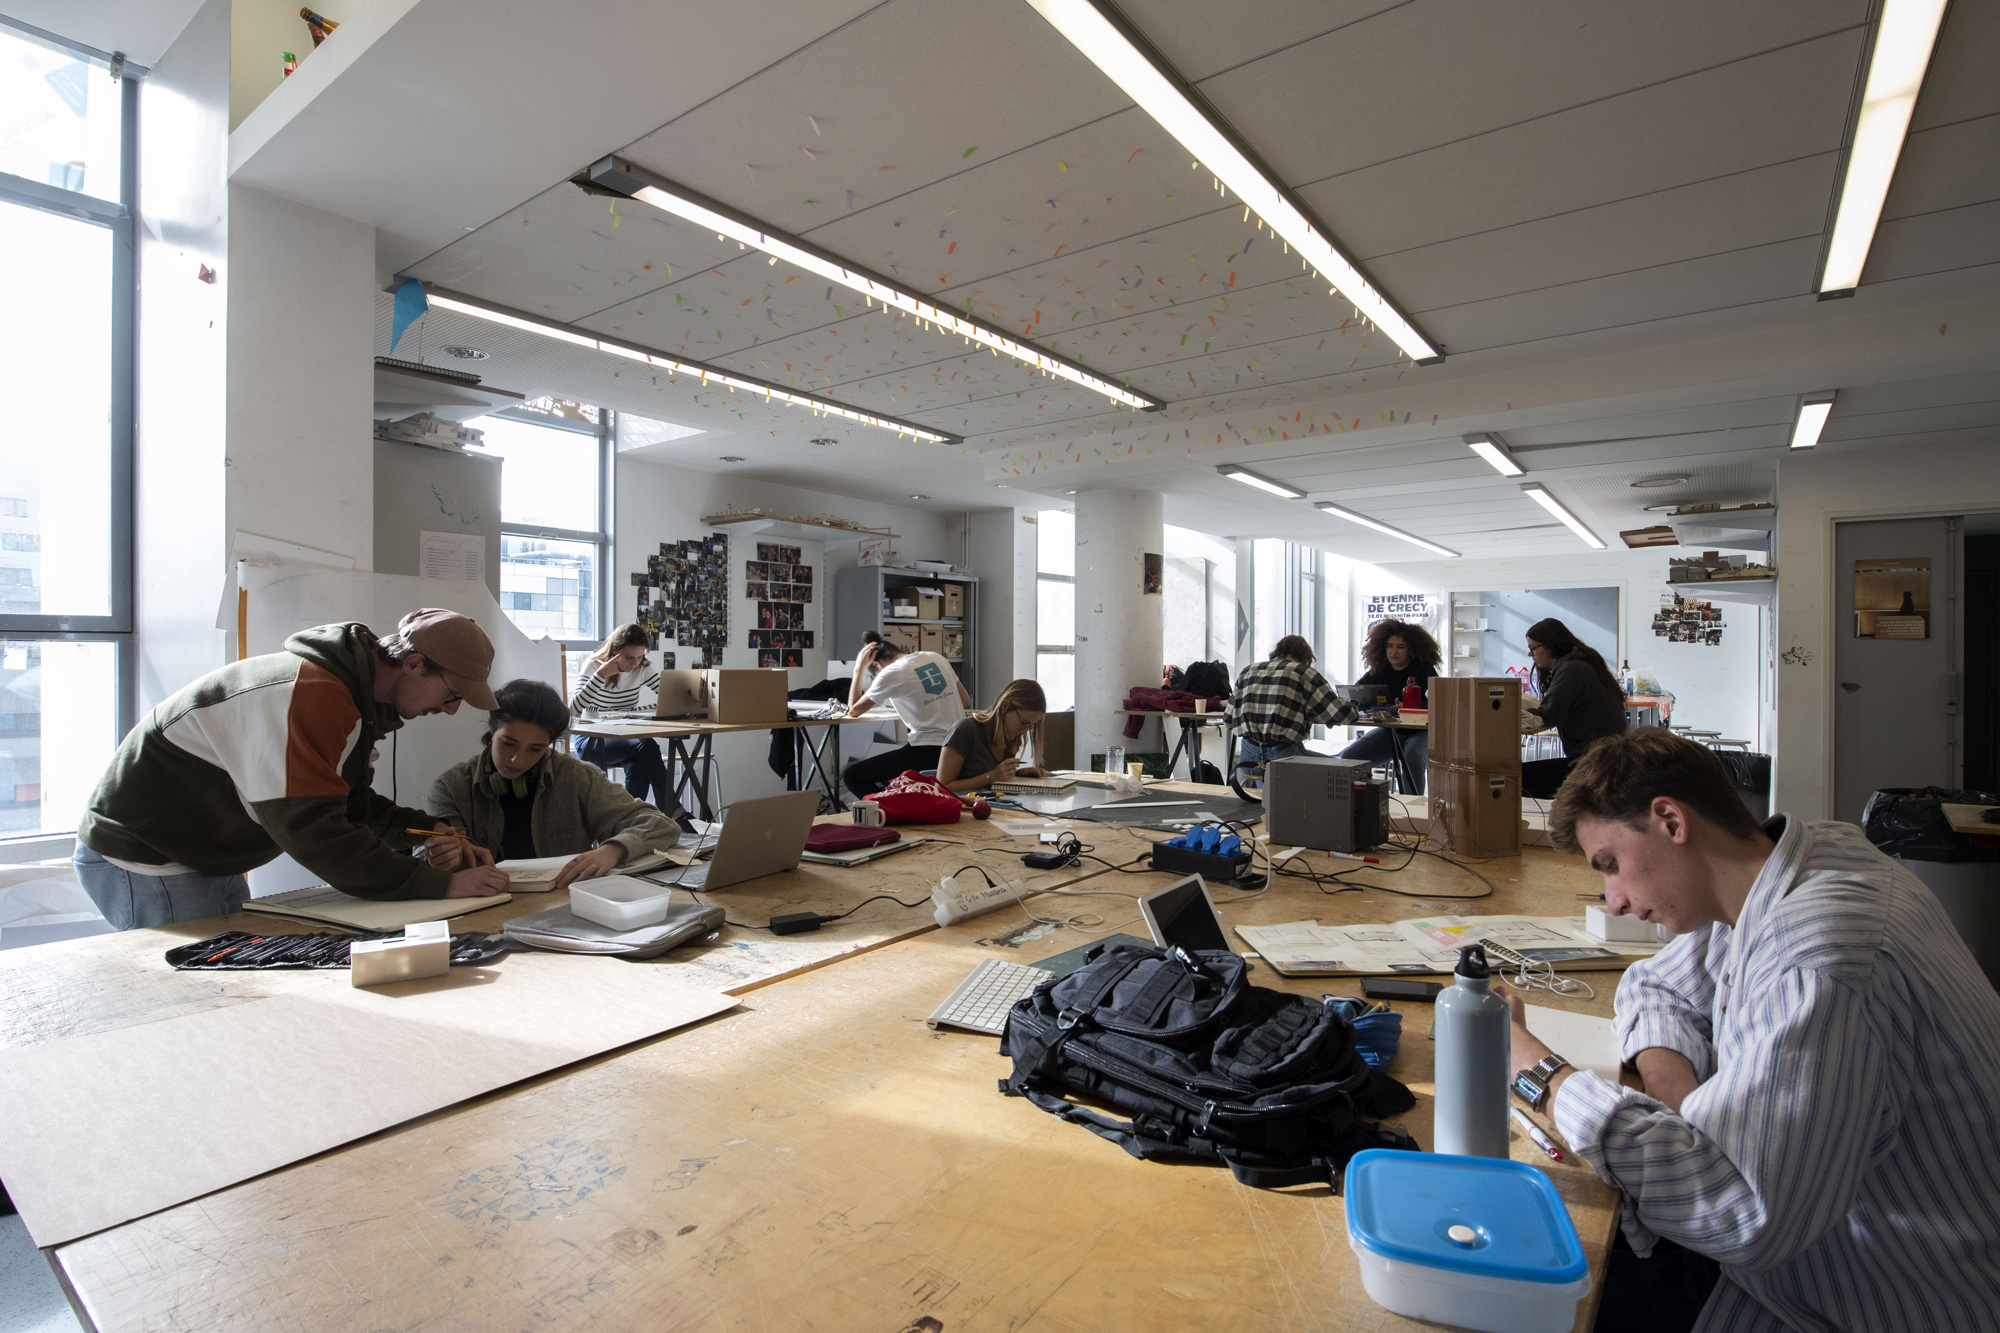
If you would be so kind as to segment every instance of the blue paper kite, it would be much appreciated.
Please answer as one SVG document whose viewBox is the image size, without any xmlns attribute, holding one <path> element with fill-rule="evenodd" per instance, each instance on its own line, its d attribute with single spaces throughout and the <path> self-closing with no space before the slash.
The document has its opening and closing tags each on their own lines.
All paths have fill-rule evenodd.
<svg viewBox="0 0 2000 1333">
<path fill-rule="evenodd" d="M 410 325 L 428 312 L 428 301 L 421 283 L 413 278 L 405 282 L 395 293 L 392 321 L 391 354 Z"/>
</svg>

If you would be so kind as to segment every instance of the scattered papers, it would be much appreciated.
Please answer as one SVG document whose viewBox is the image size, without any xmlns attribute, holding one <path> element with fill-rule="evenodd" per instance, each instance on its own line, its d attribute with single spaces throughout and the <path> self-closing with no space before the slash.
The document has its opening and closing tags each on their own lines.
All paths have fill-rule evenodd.
<svg viewBox="0 0 2000 1333">
<path fill-rule="evenodd" d="M 1589 1070 L 1616 1084 L 1619 1080 L 1620 1057 L 1613 1024 L 1610 1019 L 1528 1003 L 1526 1010 L 1528 1031 L 1579 1069 Z"/>
<path fill-rule="evenodd" d="M 1538 918 L 1514 916 L 1424 918 L 1390 924 L 1325 926 L 1311 920 L 1270 926 L 1238 926 L 1235 933 L 1278 971 L 1287 975 L 1374 975 L 1451 972 L 1461 946 L 1488 939 L 1559 970 L 1624 967 L 1635 957 L 1649 956 L 1662 946 L 1619 943 L 1606 945 L 1584 935 L 1582 918 Z"/>
</svg>

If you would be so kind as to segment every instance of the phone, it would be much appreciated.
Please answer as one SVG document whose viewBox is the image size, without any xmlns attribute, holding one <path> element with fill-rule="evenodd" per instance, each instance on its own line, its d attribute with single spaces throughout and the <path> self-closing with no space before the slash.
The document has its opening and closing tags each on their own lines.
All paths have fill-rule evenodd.
<svg viewBox="0 0 2000 1333">
<path fill-rule="evenodd" d="M 1376 999 L 1432 1002 L 1443 987 L 1441 983 L 1379 977 L 1363 978 L 1362 987 L 1364 996 Z"/>
</svg>

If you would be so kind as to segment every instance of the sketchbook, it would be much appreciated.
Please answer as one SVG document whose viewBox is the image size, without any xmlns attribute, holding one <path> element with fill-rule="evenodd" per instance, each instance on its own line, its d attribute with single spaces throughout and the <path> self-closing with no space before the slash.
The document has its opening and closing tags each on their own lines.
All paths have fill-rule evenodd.
<svg viewBox="0 0 2000 1333">
<path fill-rule="evenodd" d="M 473 898 L 381 901 L 359 898 L 324 885 L 248 900 L 243 906 L 244 911 L 314 922 L 362 932 L 384 932 L 400 930 L 409 925 L 472 913 L 511 901 L 509 893 Z"/>
<path fill-rule="evenodd" d="M 495 866 L 508 875 L 511 890 L 517 892 L 542 892 L 554 890 L 559 871 L 572 860 L 575 856 L 552 856 L 501 861 Z M 677 849 L 656 851 L 620 864 L 616 869 L 619 874 L 639 873 L 669 863 L 680 865 L 690 864 L 696 859 L 693 851 Z"/>
</svg>

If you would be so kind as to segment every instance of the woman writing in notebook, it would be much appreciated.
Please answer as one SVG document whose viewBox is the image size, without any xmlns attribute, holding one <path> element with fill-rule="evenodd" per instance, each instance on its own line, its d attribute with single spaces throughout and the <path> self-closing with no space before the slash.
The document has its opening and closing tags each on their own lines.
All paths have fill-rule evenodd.
<svg viewBox="0 0 2000 1333">
<path fill-rule="evenodd" d="M 648 633 L 636 622 L 618 626 L 586 661 L 570 696 L 569 709 L 615 714 L 651 710 L 658 696 L 661 674 L 647 656 Z M 681 822 L 687 818 L 675 795 L 669 769 L 657 741 L 649 737 L 634 738 L 579 736 L 576 757 L 601 769 L 623 767 L 625 790 L 640 802 L 646 800 L 650 790 L 656 807 Z"/>
<path fill-rule="evenodd" d="M 1041 769 L 1023 766 L 1019 754 L 1025 742 L 1038 758 L 1041 754 L 1040 729 L 1047 708 L 1043 688 L 1033 679 L 1016 679 L 1003 688 L 991 709 L 972 712 L 954 725 L 937 757 L 937 781 L 956 793 L 966 793 L 1017 777 L 1044 777 Z"/>
<path fill-rule="evenodd" d="M 568 728 L 570 715 L 557 691 L 542 682 L 517 679 L 499 688 L 481 753 L 439 775 L 427 803 L 431 811 L 503 862 L 568 855 L 554 886 L 563 890 L 576 880 L 613 873 L 620 865 L 677 845 L 681 830 L 675 823 L 611 783 L 598 768 L 556 751 L 555 743 Z M 454 870 L 467 858 L 466 839 L 441 835 L 424 844 L 428 861 L 441 869 Z"/>
</svg>

